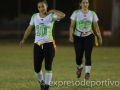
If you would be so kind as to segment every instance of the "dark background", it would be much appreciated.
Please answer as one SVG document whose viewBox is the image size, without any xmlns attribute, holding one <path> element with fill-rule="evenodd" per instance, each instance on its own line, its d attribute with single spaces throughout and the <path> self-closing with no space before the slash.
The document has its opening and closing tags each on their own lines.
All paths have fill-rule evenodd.
<svg viewBox="0 0 120 90">
<path fill-rule="evenodd" d="M 111 26 L 110 28 L 111 16 L 112 0 L 97 0 L 97 4 L 96 2 L 97 6 L 96 9 L 97 11 L 96 12 L 100 20 L 100 26 L 103 26 L 105 30 L 110 30 Z M 1 11 L 0 15 L 0 19 L 3 18 L 7 18 L 5 19 L 11 20 L 15 18 L 16 17 L 18 17 L 18 10 L 19 0 L 11 0 L 13 1 L 7 0 L 0 0 L 0 11 Z M 78 0 L 56 0 L 56 9 L 63 11 L 66 15 L 66 18 L 62 21 L 69 21 L 69 18 L 73 11 L 78 8 Z M 37 0 L 21 0 L 21 11 L 20 13 L 22 14 L 31 15 L 36 12 L 38 12 L 37 7 Z M 48 10 L 53 9 L 53 0 L 47 0 L 48 4 L 49 5 Z M 95 10 L 94 5 L 93 7 L 94 2 L 93 1 L 95 0 L 90 0 L 90 8 L 91 10 Z"/>
<path fill-rule="evenodd" d="M 18 39 L 20 40 L 23 36 L 25 30 L 29 24 L 30 19 L 32 15 L 33 14 L 38 12 L 37 7 L 37 0 L 0 0 L 0 39 Z M 46 0 L 48 3 L 48 10 L 52 9 L 56 9 L 61 11 L 65 13 L 66 15 L 66 17 L 62 20 L 60 22 L 56 22 L 54 26 L 54 35 L 55 39 L 64 38 L 64 39 L 68 39 L 68 34 L 70 22 L 70 17 L 73 11 L 77 9 L 78 9 L 78 0 L 55 0 L 55 2 L 57 3 L 53 4 L 54 0 Z M 103 34 L 104 31 L 110 31 L 111 33 L 112 16 L 113 0 L 89 0 L 90 2 L 90 4 L 89 9 L 94 11 L 97 13 L 99 20 L 99 26 L 101 30 L 102 34 Z M 34 30 L 28 38 L 30 39 L 34 39 Z"/>
</svg>

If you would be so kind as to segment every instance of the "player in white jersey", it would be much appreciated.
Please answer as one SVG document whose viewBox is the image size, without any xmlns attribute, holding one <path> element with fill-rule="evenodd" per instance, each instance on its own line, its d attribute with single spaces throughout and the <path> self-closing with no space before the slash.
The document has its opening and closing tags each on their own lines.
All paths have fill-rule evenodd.
<svg viewBox="0 0 120 90">
<path fill-rule="evenodd" d="M 74 47 L 76 56 L 77 72 L 76 71 L 77 77 L 78 79 L 81 75 L 82 70 L 83 68 L 83 64 L 82 66 L 83 60 L 82 62 L 84 51 L 85 53 L 85 60 L 86 58 L 85 65 L 85 79 L 89 79 L 90 78 L 91 62 L 91 55 L 92 51 L 96 38 L 94 38 L 94 34 L 92 28 L 92 22 L 94 27 L 94 28 L 99 39 L 99 43 L 100 45 L 102 44 L 102 40 L 101 33 L 99 29 L 98 23 L 96 22 L 98 22 L 98 18 L 95 12 L 88 9 L 89 5 L 89 0 L 79 0 L 79 3 L 81 7 L 81 9 L 75 10 L 73 13 L 70 18 L 71 18 L 71 23 L 69 33 L 69 38 L 70 42 L 73 42 L 74 43 Z M 74 29 L 75 27 L 75 31 Z"/>
<path fill-rule="evenodd" d="M 61 19 L 65 17 L 65 14 L 63 12 L 56 10 L 50 10 L 48 13 L 47 10 L 48 5 L 47 2 L 44 0 L 39 0 L 37 4 L 37 5 L 39 12 L 40 13 L 36 13 L 32 15 L 31 19 L 30 24 L 26 30 L 23 38 L 21 42 L 20 43 L 20 47 L 22 47 L 26 39 L 29 35 L 34 26 L 35 26 L 35 32 L 34 49 L 34 66 L 35 74 L 39 82 L 40 82 L 41 90 L 49 90 L 50 83 L 52 78 L 52 62 L 54 57 L 55 51 L 53 40 L 52 31 L 54 22 Z M 44 57 L 45 59 L 45 67 L 46 71 L 45 75 L 45 79 L 44 81 L 42 70 L 41 71 L 42 64 Z"/>
</svg>

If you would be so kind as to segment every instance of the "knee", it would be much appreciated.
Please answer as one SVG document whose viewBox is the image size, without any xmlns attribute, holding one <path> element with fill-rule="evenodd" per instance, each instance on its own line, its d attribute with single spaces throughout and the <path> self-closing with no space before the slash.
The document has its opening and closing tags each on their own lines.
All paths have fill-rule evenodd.
<svg viewBox="0 0 120 90">
<path fill-rule="evenodd" d="M 34 68 L 34 70 L 36 73 L 40 72 L 41 69 L 39 68 Z"/>
<path fill-rule="evenodd" d="M 89 65 L 87 66 L 91 65 L 91 58 L 86 58 L 86 65 Z"/>
<path fill-rule="evenodd" d="M 91 66 L 91 61 L 86 61 L 86 64 L 84 65 Z"/>
<path fill-rule="evenodd" d="M 77 54 L 76 59 L 78 62 L 80 60 L 81 61 L 83 57 L 83 55 L 79 55 L 79 57 Z"/>
<path fill-rule="evenodd" d="M 41 68 L 42 67 L 34 64 L 34 71 L 37 72 L 35 73 L 40 72 Z"/>
<path fill-rule="evenodd" d="M 85 57 L 90 59 L 91 57 L 91 52 L 85 52 Z"/>
<path fill-rule="evenodd" d="M 45 70 L 50 71 L 52 70 L 52 66 L 50 65 L 45 65 Z"/>
</svg>

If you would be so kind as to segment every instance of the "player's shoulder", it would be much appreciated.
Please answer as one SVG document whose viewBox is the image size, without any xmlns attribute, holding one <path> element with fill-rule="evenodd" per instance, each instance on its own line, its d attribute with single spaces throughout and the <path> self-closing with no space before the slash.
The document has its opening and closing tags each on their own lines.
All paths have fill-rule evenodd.
<svg viewBox="0 0 120 90">
<path fill-rule="evenodd" d="M 56 15 L 55 14 L 55 13 L 49 13 L 48 16 Z"/>
<path fill-rule="evenodd" d="M 91 10 L 89 10 L 92 14 L 96 14 L 96 12 Z"/>
<path fill-rule="evenodd" d="M 32 19 L 34 19 L 37 15 L 38 14 L 40 13 L 35 13 L 33 14 L 32 15 Z"/>
<path fill-rule="evenodd" d="M 79 9 L 75 10 L 72 12 L 76 14 L 79 12 Z"/>
</svg>

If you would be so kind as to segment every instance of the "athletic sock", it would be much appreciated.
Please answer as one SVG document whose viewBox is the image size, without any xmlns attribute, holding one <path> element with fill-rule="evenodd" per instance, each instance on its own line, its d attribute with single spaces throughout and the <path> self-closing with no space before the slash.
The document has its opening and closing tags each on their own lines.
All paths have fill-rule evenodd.
<svg viewBox="0 0 120 90">
<path fill-rule="evenodd" d="M 50 83 L 52 79 L 52 71 L 46 71 L 45 78 L 45 83 L 46 85 L 50 85 Z"/>
<path fill-rule="evenodd" d="M 90 73 L 91 67 L 92 66 L 85 66 L 85 71 L 86 73 Z"/>
<path fill-rule="evenodd" d="M 36 73 L 35 74 L 39 82 L 41 82 L 43 79 L 43 74 L 41 70 L 39 73 L 34 72 Z"/>
<path fill-rule="evenodd" d="M 80 69 L 84 66 L 82 64 L 77 66 L 78 68 L 79 69 Z"/>
</svg>

